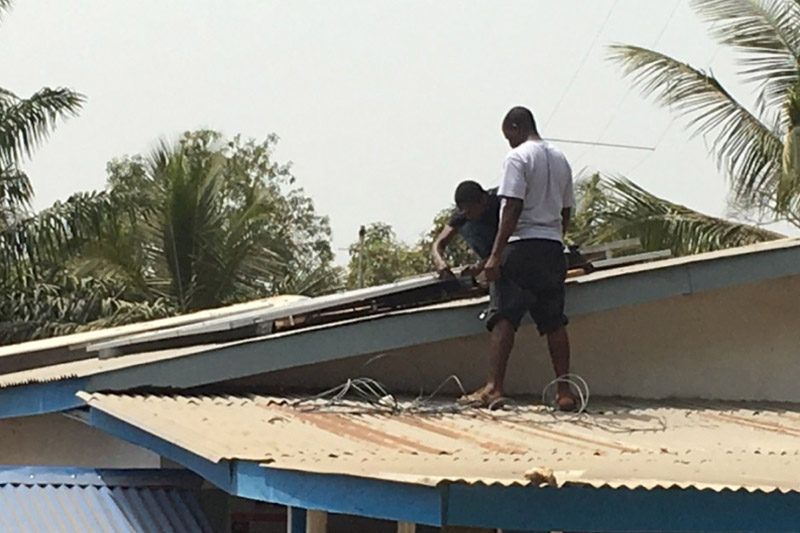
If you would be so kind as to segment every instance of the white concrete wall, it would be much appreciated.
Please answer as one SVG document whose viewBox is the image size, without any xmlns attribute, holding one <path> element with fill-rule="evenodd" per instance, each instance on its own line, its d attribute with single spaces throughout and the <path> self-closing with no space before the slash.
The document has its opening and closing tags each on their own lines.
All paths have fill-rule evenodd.
<svg viewBox="0 0 800 533">
<path fill-rule="evenodd" d="M 83 423 L 58 414 L 0 420 L 0 465 L 21 465 L 32 466 L 37 465 L 106 468 L 156 468 L 160 466 L 159 456 L 147 450 L 133 445 L 101 432 Z"/>
<path fill-rule="evenodd" d="M 800 401 L 800 276 L 675 298 L 574 318 L 569 328 L 573 347 L 573 370 L 590 382 L 592 394 L 649 398 L 678 397 L 748 400 Z M 468 389 L 482 384 L 486 367 L 487 334 L 394 352 L 364 367 L 369 357 L 359 357 L 252 378 L 246 382 L 321 390 L 341 383 L 349 377 L 370 376 L 386 384 L 393 393 L 402 390 L 416 392 L 422 385 L 429 392 L 451 374 L 458 375 Z M 531 325 L 520 330 L 508 371 L 507 387 L 509 393 L 539 395 L 545 384 L 553 378 L 545 342 Z"/>
</svg>

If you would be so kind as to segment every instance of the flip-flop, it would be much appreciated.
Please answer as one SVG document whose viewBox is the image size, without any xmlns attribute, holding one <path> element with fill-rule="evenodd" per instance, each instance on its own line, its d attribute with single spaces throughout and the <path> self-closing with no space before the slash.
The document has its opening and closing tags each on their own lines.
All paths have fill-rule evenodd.
<svg viewBox="0 0 800 533">
<path fill-rule="evenodd" d="M 505 398 L 501 395 L 490 396 L 480 391 L 475 392 L 458 398 L 458 403 L 462 405 L 478 408 L 487 408 L 491 410 L 499 409 L 503 407 L 505 403 Z"/>
<path fill-rule="evenodd" d="M 559 411 L 568 412 L 574 412 L 578 410 L 577 399 L 572 396 L 556 396 L 556 404 Z M 562 403 L 561 399 L 568 400 L 568 402 Z"/>
</svg>

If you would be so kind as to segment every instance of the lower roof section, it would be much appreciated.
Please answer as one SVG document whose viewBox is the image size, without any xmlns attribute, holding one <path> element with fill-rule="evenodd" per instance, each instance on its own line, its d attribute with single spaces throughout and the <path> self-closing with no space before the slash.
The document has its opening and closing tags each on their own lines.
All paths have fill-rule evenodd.
<svg viewBox="0 0 800 533">
<path fill-rule="evenodd" d="M 752 405 L 750 410 L 719 406 L 663 407 L 614 403 L 597 419 L 606 429 L 593 428 L 592 420 L 558 420 L 548 415 L 536 419 L 522 409 L 517 419 L 486 421 L 484 415 L 474 412 L 473 422 L 459 427 L 452 416 L 434 420 L 424 432 L 400 417 L 347 413 L 316 413 L 344 424 L 320 430 L 318 423 L 300 421 L 301 431 L 286 405 L 267 399 L 231 397 L 197 398 L 120 397 L 117 404 L 108 396 L 88 396 L 90 425 L 153 451 L 193 470 L 232 495 L 294 507 L 437 526 L 450 525 L 495 528 L 512 531 L 659 532 L 794 532 L 800 522 L 800 491 L 767 490 L 798 472 L 795 465 L 785 464 L 784 473 L 759 489 L 741 483 L 748 472 L 767 471 L 777 476 L 774 457 L 787 458 L 764 447 L 772 435 L 794 430 L 774 420 L 781 413 L 766 406 L 764 419 Z M 512 448 L 529 447 L 531 456 L 547 440 L 549 462 L 569 464 L 577 457 L 599 457 L 618 467 L 618 474 L 629 474 L 650 458 L 663 454 L 672 461 L 674 476 L 686 476 L 683 484 L 666 479 L 618 483 L 605 479 L 593 483 L 560 481 L 557 487 L 521 482 L 496 482 L 485 470 L 480 478 L 464 479 L 486 460 L 505 477 L 527 456 L 510 453 Z M 739 483 L 737 491 L 715 485 L 702 489 L 690 474 L 696 466 L 732 451 L 736 455 L 725 460 L 732 468 L 727 481 Z M 438 455 L 449 465 L 446 475 L 409 476 L 394 459 L 417 462 L 422 472 L 439 463 Z M 663 424 L 651 425 L 654 414 L 650 409 L 676 410 Z M 735 419 L 722 423 L 714 415 L 753 418 L 762 429 Z M 745 451 L 747 434 L 761 443 L 758 453 Z M 408 434 L 393 432 L 379 425 L 389 419 Z M 608 451 L 600 444 L 639 448 L 635 451 Z M 706 441 L 691 437 L 705 425 Z M 155 412 L 170 419 L 161 425 L 153 420 Z M 735 458 L 755 457 L 743 467 Z M 659 444 L 662 432 L 672 449 Z M 359 474 L 355 458 L 366 465 Z M 249 455 L 250 460 L 223 458 Z M 298 430 L 286 433 L 286 422 Z M 175 402 L 192 407 L 175 409 Z M 716 444 L 721 437 L 729 449 Z M 341 459 L 342 466 L 329 468 Z M 710 437 L 717 428 L 720 437 Z M 590 448 L 578 454 L 581 445 Z M 693 464 L 695 450 L 701 452 Z M 176 409 L 181 415 L 167 415 Z"/>
<path fill-rule="evenodd" d="M 539 405 L 522 404 L 500 412 L 455 408 L 453 403 L 427 404 L 423 413 L 415 402 L 388 406 L 356 402 L 310 400 L 300 403 L 288 398 L 257 396 L 182 396 L 81 394 L 92 410 L 96 410 L 213 463 L 238 459 L 277 468 L 319 473 L 349 475 L 429 486 L 452 481 L 474 484 L 529 485 L 532 472 L 553 472 L 555 486 L 581 486 L 644 489 L 680 487 L 694 489 L 795 492 L 800 490 L 800 451 L 796 442 L 800 434 L 800 407 L 677 401 L 661 402 L 593 400 L 590 416 L 555 415 Z"/>
<path fill-rule="evenodd" d="M 136 533 L 211 533 L 212 529 L 193 493 L 199 489 L 202 479 L 185 471 L 102 470 L 42 467 L 0 467 L 0 531 L 17 532 L 72 532 L 93 533 L 97 532 Z"/>
</svg>

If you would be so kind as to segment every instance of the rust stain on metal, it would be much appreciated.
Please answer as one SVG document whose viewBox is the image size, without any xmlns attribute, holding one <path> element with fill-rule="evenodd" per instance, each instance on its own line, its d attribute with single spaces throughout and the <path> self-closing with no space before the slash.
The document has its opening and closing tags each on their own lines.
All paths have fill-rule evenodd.
<svg viewBox="0 0 800 533">
<path fill-rule="evenodd" d="M 496 417 L 495 421 L 510 429 L 523 433 L 529 433 L 535 436 L 543 436 L 552 440 L 585 449 L 594 451 L 599 446 L 609 448 L 628 453 L 636 453 L 641 449 L 605 440 L 589 438 L 574 433 L 541 426 L 537 426 L 514 423 Z M 588 444 L 594 446 L 586 446 L 580 443 Z"/>
<path fill-rule="evenodd" d="M 348 425 L 353 426 L 358 429 L 358 435 L 365 433 L 379 436 L 390 442 L 394 442 L 400 446 L 404 446 L 412 450 L 437 455 L 448 453 L 448 450 L 439 449 L 431 447 L 416 441 L 399 436 L 390 434 L 376 429 L 368 424 L 354 418 L 355 417 L 336 414 L 337 418 Z"/>
<path fill-rule="evenodd" d="M 468 442 L 476 445 L 486 450 L 499 453 L 515 455 L 524 454 L 527 450 L 517 447 L 508 446 L 495 442 L 478 439 L 471 434 L 446 427 L 445 419 L 438 420 L 439 424 L 432 423 L 420 417 L 409 416 L 404 418 L 403 422 L 409 425 L 415 426 L 430 432 L 454 439 L 460 442 Z"/>
<path fill-rule="evenodd" d="M 800 437 L 800 430 L 773 423 L 762 421 L 758 421 L 727 413 L 713 413 L 703 412 L 699 414 L 705 418 L 730 422 L 754 428 L 786 435 Z"/>
</svg>

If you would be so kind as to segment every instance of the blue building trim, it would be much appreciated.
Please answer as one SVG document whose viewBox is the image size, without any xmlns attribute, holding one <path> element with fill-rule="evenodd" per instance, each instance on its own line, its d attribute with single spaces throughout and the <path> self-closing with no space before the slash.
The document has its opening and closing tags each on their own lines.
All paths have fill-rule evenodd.
<svg viewBox="0 0 800 533">
<path fill-rule="evenodd" d="M 451 484 L 448 490 L 447 524 L 481 527 L 496 527 L 518 531 L 647 532 L 667 531 L 674 532 L 784 532 L 797 531 L 800 523 L 800 493 L 725 491 L 671 488 L 667 489 L 621 489 L 572 486 L 561 488 L 536 488 L 520 486 L 503 487 L 497 486 Z"/>
<path fill-rule="evenodd" d="M 68 378 L 63 380 L 28 384 L 22 384 L 6 388 L 0 389 L 0 418 L 9 418 L 38 415 L 69 410 L 84 406 L 83 402 L 75 395 L 86 386 L 87 382 L 86 378 Z"/>
<path fill-rule="evenodd" d="M 235 481 L 234 493 L 242 497 L 294 507 L 374 518 L 410 522 L 435 526 L 442 525 L 442 490 L 436 487 L 334 474 L 320 474 L 259 466 L 255 462 L 236 461 L 235 466 Z"/>
<path fill-rule="evenodd" d="M 666 531 L 687 533 L 720 532 L 787 533 L 797 531 L 800 523 L 800 493 L 721 491 L 673 488 L 669 489 L 622 489 L 569 486 L 558 488 L 451 483 L 432 486 L 344 475 L 306 472 L 262 466 L 252 461 L 211 462 L 167 441 L 93 409 L 88 420 L 94 426 L 181 464 L 233 495 L 292 507 L 437 526 L 448 525 L 499 528 L 512 531 L 558 531 L 654 533 Z"/>
</svg>

